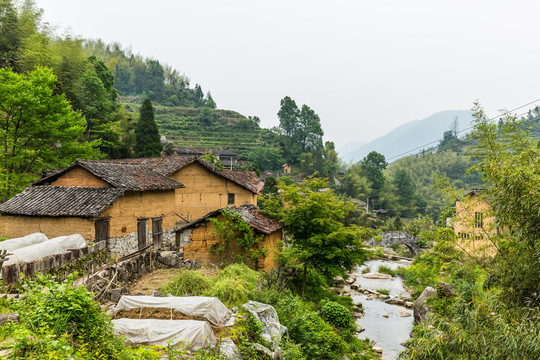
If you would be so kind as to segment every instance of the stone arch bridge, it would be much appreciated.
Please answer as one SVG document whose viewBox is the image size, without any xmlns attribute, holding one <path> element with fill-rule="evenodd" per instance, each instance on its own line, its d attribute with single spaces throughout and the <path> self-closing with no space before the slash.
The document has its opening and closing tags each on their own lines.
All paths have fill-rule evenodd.
<svg viewBox="0 0 540 360">
<path fill-rule="evenodd" d="M 381 241 L 377 241 L 374 237 L 367 241 L 367 244 L 371 246 L 383 247 L 387 247 L 392 244 L 401 244 L 405 245 L 409 249 L 411 253 L 411 257 L 418 255 L 421 249 L 417 242 L 419 240 L 412 235 L 406 232 L 400 231 L 390 231 L 384 233 L 380 235 L 382 239 Z"/>
</svg>

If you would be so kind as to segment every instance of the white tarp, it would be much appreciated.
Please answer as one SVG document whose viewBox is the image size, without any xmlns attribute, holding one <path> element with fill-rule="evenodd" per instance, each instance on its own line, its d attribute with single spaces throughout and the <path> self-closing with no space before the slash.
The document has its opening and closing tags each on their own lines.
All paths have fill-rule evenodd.
<svg viewBox="0 0 540 360">
<path fill-rule="evenodd" d="M 202 317 L 208 320 L 213 324 L 219 326 L 224 326 L 232 315 L 232 313 L 218 298 L 197 296 L 187 297 L 180 297 L 168 296 L 164 297 L 142 296 L 131 296 L 123 295 L 114 309 L 114 314 L 120 310 L 126 310 L 142 308 L 165 308 L 172 309 L 186 315 Z"/>
<path fill-rule="evenodd" d="M 286 331 L 285 327 L 281 326 L 278 315 L 274 307 L 270 305 L 254 301 L 250 301 L 242 305 L 242 308 L 250 312 L 256 320 L 260 321 L 263 325 L 261 336 L 267 342 L 272 345 L 272 349 L 276 349 L 281 341 L 282 334 Z"/>
<path fill-rule="evenodd" d="M 36 244 L 41 243 L 48 240 L 47 235 L 40 233 L 34 233 L 23 237 L 15 238 L 0 242 L 0 250 L 7 250 L 8 252 L 28 246 Z"/>
<path fill-rule="evenodd" d="M 205 321 L 187 320 L 170 320 L 148 319 L 129 319 L 123 318 L 121 319 L 112 320 L 116 335 L 123 336 L 131 343 L 135 345 L 152 345 L 167 346 L 169 342 L 173 345 L 183 344 L 188 349 L 197 350 L 208 346 L 212 347 L 217 343 L 211 327 L 209 323 Z"/>
<path fill-rule="evenodd" d="M 28 246 L 11 251 L 13 252 L 3 264 L 3 266 L 21 262 L 29 262 L 55 254 L 64 252 L 68 249 L 81 248 L 87 245 L 82 235 L 77 234 L 72 235 L 62 236 L 40 243 Z"/>
</svg>

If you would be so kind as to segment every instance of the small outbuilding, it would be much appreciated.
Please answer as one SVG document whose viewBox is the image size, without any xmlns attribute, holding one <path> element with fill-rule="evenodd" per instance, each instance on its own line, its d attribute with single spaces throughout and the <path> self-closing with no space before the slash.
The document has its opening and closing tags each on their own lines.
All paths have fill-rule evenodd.
<svg viewBox="0 0 540 360">
<path fill-rule="evenodd" d="M 176 228 L 177 236 L 180 240 L 180 244 L 183 248 L 185 257 L 191 259 L 204 263 L 217 265 L 221 265 L 229 263 L 235 260 L 241 255 L 243 251 L 236 242 L 234 238 L 229 246 L 227 251 L 222 253 L 216 253 L 211 250 L 212 246 L 220 241 L 218 236 L 215 231 L 215 226 L 209 219 L 214 218 L 221 220 L 225 219 L 222 213 L 224 209 L 219 209 L 209 213 L 203 217 L 188 224 Z M 261 270 L 270 271 L 277 263 L 277 254 L 280 249 L 283 234 L 282 232 L 283 224 L 277 220 L 263 215 L 255 205 L 245 205 L 238 207 L 231 207 L 227 209 L 237 212 L 244 221 L 253 229 L 256 236 L 261 238 L 250 250 L 262 250 L 266 255 L 259 258 L 250 265 L 257 270 Z"/>
</svg>

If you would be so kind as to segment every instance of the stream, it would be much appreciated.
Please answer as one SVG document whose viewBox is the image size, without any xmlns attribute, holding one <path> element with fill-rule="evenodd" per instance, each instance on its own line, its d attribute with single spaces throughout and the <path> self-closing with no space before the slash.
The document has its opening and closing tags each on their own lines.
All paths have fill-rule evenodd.
<svg viewBox="0 0 540 360">
<path fill-rule="evenodd" d="M 364 310 L 364 316 L 356 321 L 356 323 L 366 329 L 357 336 L 362 339 L 369 338 L 377 343 L 373 346 L 383 350 L 382 359 L 389 360 L 394 360 L 404 348 L 401 344 L 408 339 L 413 326 L 413 310 L 402 306 L 387 304 L 384 299 L 375 298 L 371 300 L 372 296 L 360 294 L 354 291 L 351 291 L 353 302 L 357 304 L 361 303 Z M 353 272 L 359 275 L 354 282 L 362 288 L 376 291 L 380 289 L 384 289 L 389 290 L 390 299 L 399 298 L 405 299 L 409 302 L 410 295 L 404 288 L 402 279 L 399 277 L 394 277 L 390 279 L 375 279 L 362 277 L 362 273 L 364 269 L 369 268 L 369 274 L 365 276 L 378 272 L 379 266 L 384 265 L 394 270 L 400 267 L 409 267 L 412 262 L 404 260 L 397 261 L 383 260 L 370 260 L 363 265 L 357 267 Z M 411 316 L 403 317 L 408 312 Z"/>
</svg>

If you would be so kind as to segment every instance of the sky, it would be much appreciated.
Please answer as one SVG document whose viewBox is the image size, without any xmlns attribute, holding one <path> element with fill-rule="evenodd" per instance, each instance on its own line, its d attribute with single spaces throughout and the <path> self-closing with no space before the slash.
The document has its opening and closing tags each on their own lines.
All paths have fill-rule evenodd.
<svg viewBox="0 0 540 360">
<path fill-rule="evenodd" d="M 320 116 L 326 140 L 334 141 L 338 149 L 349 142 L 367 142 L 385 134 L 403 123 L 425 118 L 439 111 L 471 108 L 475 100 L 479 101 L 490 116 L 496 116 L 500 109 L 512 109 L 540 98 L 540 90 L 536 83 L 540 73 L 539 19 L 540 1 L 461 0 L 445 1 L 423 0 L 334 0 L 330 1 L 314 0 L 144 0 L 37 0 L 36 4 L 44 10 L 44 20 L 55 26 L 57 32 L 119 43 L 146 57 L 151 57 L 176 68 L 189 77 L 193 87 L 197 82 L 205 92 L 210 91 L 219 108 L 235 110 L 244 115 L 259 116 L 263 127 L 277 126 L 280 100 L 288 95 L 300 106 L 305 103 Z"/>
</svg>

